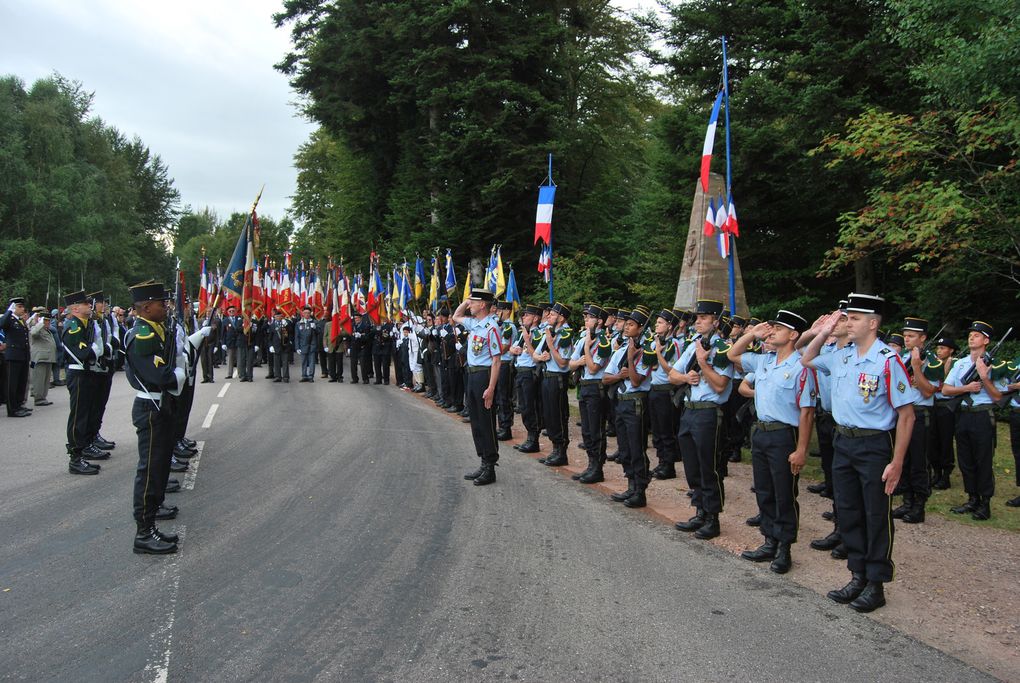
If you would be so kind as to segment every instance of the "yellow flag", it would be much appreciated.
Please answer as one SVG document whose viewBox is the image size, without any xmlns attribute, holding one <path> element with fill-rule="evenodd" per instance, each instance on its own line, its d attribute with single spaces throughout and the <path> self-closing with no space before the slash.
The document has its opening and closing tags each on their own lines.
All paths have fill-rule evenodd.
<svg viewBox="0 0 1020 683">
<path fill-rule="evenodd" d="M 506 283 L 504 274 L 504 270 L 501 258 L 501 248 L 497 250 L 496 279 L 496 285 L 495 298 L 497 299 L 506 291 Z"/>
<path fill-rule="evenodd" d="M 471 273 L 468 269 L 465 281 L 465 285 L 464 294 L 461 301 L 465 301 L 469 299 L 471 294 Z"/>
</svg>

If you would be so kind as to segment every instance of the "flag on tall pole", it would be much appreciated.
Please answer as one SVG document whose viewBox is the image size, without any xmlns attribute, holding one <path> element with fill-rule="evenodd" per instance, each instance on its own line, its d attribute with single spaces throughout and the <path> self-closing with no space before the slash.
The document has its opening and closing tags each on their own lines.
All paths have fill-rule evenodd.
<svg viewBox="0 0 1020 683">
<path fill-rule="evenodd" d="M 209 285 L 205 252 L 205 248 L 201 247 L 200 272 L 200 284 L 198 301 L 199 305 L 199 317 L 203 319 L 206 315 L 209 303 L 209 293 L 210 289 Z"/>
<path fill-rule="evenodd" d="M 416 300 L 421 299 L 424 293 L 424 284 L 426 280 L 424 270 L 424 260 L 418 255 L 416 255 L 415 265 L 414 288 L 414 293 L 413 298 Z"/>
<path fill-rule="evenodd" d="M 512 304 L 512 314 L 515 316 L 521 304 L 520 297 L 513 269 L 512 264 L 508 264 L 508 268 L 509 272 L 506 287 L 506 300 Z"/>
<path fill-rule="evenodd" d="M 709 190 L 709 174 L 713 152 L 716 129 L 718 117 L 723 98 L 723 90 L 720 90 L 714 102 L 703 146 L 700 175 L 703 192 L 707 193 Z"/>
<path fill-rule="evenodd" d="M 712 237 L 715 232 L 715 213 L 714 198 L 709 198 L 708 206 L 705 221 L 703 228 L 703 234 L 708 237 Z"/>
<path fill-rule="evenodd" d="M 257 218 L 256 209 L 263 190 L 263 186 L 255 200 L 242 228 L 242 230 L 227 268 L 224 286 L 229 292 L 240 298 L 242 314 L 250 320 L 252 310 L 253 282 Z"/>
<path fill-rule="evenodd" d="M 545 183 L 540 185 L 537 211 L 534 243 L 539 244 L 541 240 L 538 268 L 548 285 L 548 295 L 550 304 L 554 301 L 553 266 L 553 244 L 551 223 L 556 187 L 552 177 L 553 156 L 550 152 L 548 156 L 548 173 Z"/>
</svg>

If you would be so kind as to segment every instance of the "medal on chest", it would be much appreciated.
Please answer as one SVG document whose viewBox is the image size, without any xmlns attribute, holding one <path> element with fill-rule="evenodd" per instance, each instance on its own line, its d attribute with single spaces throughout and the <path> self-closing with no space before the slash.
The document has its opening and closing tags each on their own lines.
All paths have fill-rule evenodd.
<svg viewBox="0 0 1020 683">
<path fill-rule="evenodd" d="M 483 348 L 485 340 L 484 338 L 477 335 L 472 335 L 471 340 L 471 349 L 474 354 L 480 354 Z"/>
<path fill-rule="evenodd" d="M 859 394 L 863 399 L 863 403 L 868 404 L 872 398 L 878 395 L 879 376 L 862 373 L 859 376 L 858 386 Z"/>
</svg>

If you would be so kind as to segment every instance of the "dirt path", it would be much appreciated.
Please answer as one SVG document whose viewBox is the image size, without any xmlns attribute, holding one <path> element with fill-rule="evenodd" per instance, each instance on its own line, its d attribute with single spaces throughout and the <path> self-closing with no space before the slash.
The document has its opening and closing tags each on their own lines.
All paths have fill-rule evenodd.
<svg viewBox="0 0 1020 683">
<path fill-rule="evenodd" d="M 895 524 L 894 558 L 897 566 L 896 579 L 886 587 L 887 606 L 868 615 L 1005 681 L 1020 681 L 1020 535 L 1008 531 L 975 528 L 954 523 L 938 515 L 929 515 L 924 525 Z M 786 578 L 822 594 L 845 584 L 850 577 L 845 563 L 809 547 L 810 540 L 828 535 L 833 526 L 820 515 L 831 508 L 831 501 L 806 492 L 810 480 L 800 481 L 801 524 L 800 539 L 793 549 L 794 566 Z M 758 530 L 743 523 L 758 510 L 751 491 L 751 470 L 746 450 L 744 463 L 730 463 L 726 487 L 726 508 L 721 518 L 722 535 L 711 542 L 735 554 L 759 545 L 762 538 Z M 653 481 L 647 492 L 648 506 L 643 512 L 670 525 L 693 515 L 682 474 L 675 480 Z M 549 468 L 551 476 L 569 476 L 586 468 L 587 458 L 580 448 L 580 429 L 572 424 L 568 467 Z M 620 465 L 606 463 L 606 482 L 591 486 L 607 494 L 628 488 Z M 517 417 L 510 445 L 522 442 L 525 435 Z M 543 437 L 542 452 L 529 456 L 537 459 L 550 451 L 550 443 Z M 734 557 L 734 561 L 751 567 L 750 562 Z M 615 451 L 615 439 L 610 439 L 609 452 Z M 649 456 L 655 466 L 654 450 L 649 448 Z M 768 571 L 767 564 L 758 564 L 759 571 Z"/>
</svg>

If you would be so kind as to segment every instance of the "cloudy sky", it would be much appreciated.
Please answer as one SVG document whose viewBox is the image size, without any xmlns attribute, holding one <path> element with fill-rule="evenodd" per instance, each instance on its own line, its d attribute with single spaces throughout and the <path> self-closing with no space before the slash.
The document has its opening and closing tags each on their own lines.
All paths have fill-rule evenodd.
<svg viewBox="0 0 1020 683">
<path fill-rule="evenodd" d="M 278 0 L 176 0 L 169 2 L 114 0 L 13 0 L 0 3 L 0 73 L 16 75 L 28 84 L 55 71 L 79 82 L 95 94 L 93 112 L 129 136 L 136 135 L 166 162 L 185 203 L 196 209 L 209 207 L 225 218 L 232 211 L 246 210 L 263 182 L 266 187 L 260 206 L 265 214 L 282 218 L 295 187 L 294 153 L 314 127 L 298 115 L 286 78 L 271 68 L 289 48 L 289 29 L 274 29 L 270 16 L 283 4 Z M 615 0 L 614 5 L 629 8 L 652 6 L 651 0 Z"/>
</svg>

